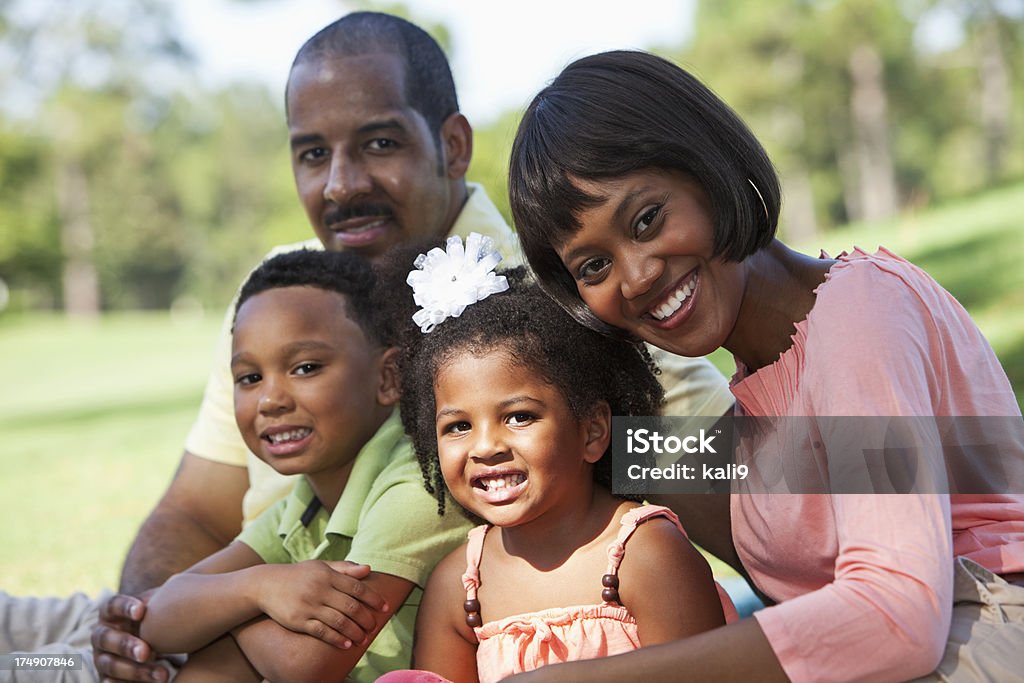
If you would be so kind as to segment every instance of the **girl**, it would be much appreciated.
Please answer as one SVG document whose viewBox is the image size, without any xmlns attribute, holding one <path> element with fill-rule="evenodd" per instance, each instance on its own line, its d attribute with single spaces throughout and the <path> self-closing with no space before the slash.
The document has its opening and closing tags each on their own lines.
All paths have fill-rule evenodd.
<svg viewBox="0 0 1024 683">
<path fill-rule="evenodd" d="M 524 251 L 543 288 L 578 319 L 593 328 L 638 338 L 674 353 L 696 357 L 723 346 L 736 356 L 737 372 L 732 381 L 739 416 L 1016 416 L 1020 415 L 1013 392 L 990 347 L 960 305 L 923 272 L 886 250 L 819 259 L 796 253 L 774 238 L 780 202 L 778 179 L 762 147 L 734 113 L 691 75 L 661 58 L 638 52 L 612 52 L 579 59 L 536 96 L 521 122 L 513 148 L 509 179 L 512 211 Z M 1017 495 L 731 495 L 732 542 L 744 568 L 763 592 L 778 603 L 733 626 L 589 666 L 583 663 L 536 672 L 529 680 L 625 680 L 643 670 L 645 680 L 678 680 L 681 669 L 695 680 L 811 681 L 1019 680 L 1024 667 L 1024 587 L 1017 586 L 1024 570 L 1024 497 Z M 809 440 L 791 452 L 810 465 L 822 444 Z M 1003 460 L 1020 468 L 1020 445 Z"/>
<path fill-rule="evenodd" d="M 611 415 L 655 415 L 664 395 L 642 350 L 633 343 L 606 337 L 578 325 L 515 268 L 499 278 L 489 270 L 497 261 L 473 234 L 464 251 L 458 238 L 450 238 L 447 253 L 435 248 L 409 280 L 423 309 L 413 317 L 425 332 L 407 344 L 402 361 L 403 423 L 411 436 L 428 485 L 444 511 L 447 493 L 470 514 L 488 522 L 469 533 L 469 542 L 442 561 L 430 579 L 417 622 L 413 664 L 454 681 L 494 681 L 550 663 L 613 654 L 698 633 L 724 624 L 723 601 L 732 616 L 731 603 L 717 592 L 708 564 L 687 540 L 672 511 L 618 498 L 609 491 Z"/>
</svg>

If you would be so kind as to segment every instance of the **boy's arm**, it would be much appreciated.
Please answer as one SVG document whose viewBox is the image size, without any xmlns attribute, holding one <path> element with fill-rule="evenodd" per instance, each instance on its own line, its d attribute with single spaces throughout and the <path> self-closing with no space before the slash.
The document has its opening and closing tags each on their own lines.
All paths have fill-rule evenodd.
<svg viewBox="0 0 1024 683">
<path fill-rule="evenodd" d="M 173 577 L 153 595 L 142 623 L 141 636 L 160 652 L 190 652 L 206 645 L 239 625 L 265 614 L 292 631 L 305 632 L 334 646 L 345 647 L 364 639 L 380 620 L 378 611 L 385 606 L 385 599 L 375 592 L 372 585 L 348 574 L 354 572 L 362 578 L 369 569 L 344 562 L 331 563 L 315 560 L 292 564 L 264 564 L 260 555 L 243 542 L 236 542 L 184 573 Z"/>
<path fill-rule="evenodd" d="M 637 620 L 640 640 L 643 646 L 667 642 L 712 629 L 725 624 L 721 601 L 708 563 L 671 521 L 663 518 L 652 518 L 637 527 L 627 544 L 619 572 L 621 602 Z"/>
<path fill-rule="evenodd" d="M 478 681 L 476 659 L 477 641 L 473 630 L 466 624 L 466 614 L 463 607 L 466 597 L 461 578 L 466 566 L 466 547 L 462 546 L 453 551 L 439 563 L 430 578 L 417 616 L 414 645 L 413 664 L 415 668 L 433 672 L 457 683 Z"/>
<path fill-rule="evenodd" d="M 265 679 L 277 681 L 298 682 L 343 681 L 359 660 L 393 613 L 404 603 L 415 586 L 412 582 L 387 574 L 371 572 L 362 582 L 384 600 L 389 608 L 386 614 L 378 616 L 376 625 L 371 628 L 365 639 L 346 648 L 335 647 L 316 637 L 287 629 L 269 617 L 257 618 L 233 629 L 232 634 L 248 660 Z"/>
<path fill-rule="evenodd" d="M 259 575 L 249 570 L 264 563 L 259 555 L 244 543 L 234 542 L 184 573 L 172 577 L 151 596 L 140 629 L 140 637 L 160 652 L 192 652 L 208 644 L 237 625 L 258 616 L 261 612 L 253 593 L 259 590 Z"/>
</svg>

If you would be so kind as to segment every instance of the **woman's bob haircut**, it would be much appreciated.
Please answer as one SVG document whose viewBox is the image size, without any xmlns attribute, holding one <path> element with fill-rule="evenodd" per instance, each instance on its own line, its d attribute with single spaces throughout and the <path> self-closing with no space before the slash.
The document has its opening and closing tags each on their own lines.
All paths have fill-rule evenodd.
<svg viewBox="0 0 1024 683">
<path fill-rule="evenodd" d="M 512 215 L 526 257 L 541 286 L 576 319 L 591 328 L 611 334 L 622 332 L 596 318 L 581 300 L 575 280 L 562 263 L 555 249 L 579 230 L 578 213 L 605 200 L 581 191 L 574 180 L 602 181 L 650 169 L 681 172 L 702 186 L 711 208 L 714 231 L 714 255 L 737 262 L 769 244 L 774 237 L 781 202 L 778 176 L 763 147 L 735 112 L 692 75 L 663 58 L 640 51 L 611 51 L 582 58 L 567 66 L 553 82 L 537 94 L 524 114 L 512 146 L 509 175 L 509 192 Z"/>
</svg>

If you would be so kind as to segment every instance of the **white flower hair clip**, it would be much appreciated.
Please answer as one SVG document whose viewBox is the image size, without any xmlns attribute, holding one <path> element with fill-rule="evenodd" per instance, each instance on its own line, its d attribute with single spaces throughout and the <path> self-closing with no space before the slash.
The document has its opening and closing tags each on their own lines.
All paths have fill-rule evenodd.
<svg viewBox="0 0 1024 683">
<path fill-rule="evenodd" d="M 426 254 L 419 254 L 414 263 L 415 269 L 408 274 L 407 282 L 413 289 L 415 303 L 421 307 L 413 316 L 413 320 L 420 328 L 423 333 L 428 333 L 449 317 L 459 317 L 468 305 L 478 302 L 493 294 L 507 290 L 509 286 L 506 278 L 495 274 L 493 270 L 502 258 L 495 249 L 491 239 L 474 232 L 467 237 L 464 247 L 460 237 L 452 236 L 447 239 L 445 249 L 436 246 Z"/>
</svg>

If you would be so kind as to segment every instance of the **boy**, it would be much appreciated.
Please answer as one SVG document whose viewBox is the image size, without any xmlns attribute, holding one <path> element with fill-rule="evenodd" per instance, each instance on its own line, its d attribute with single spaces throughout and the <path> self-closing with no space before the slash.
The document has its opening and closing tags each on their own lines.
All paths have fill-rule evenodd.
<svg viewBox="0 0 1024 683">
<path fill-rule="evenodd" d="M 288 498 L 269 509 L 225 548 L 168 581 L 151 599 L 140 635 L 158 650 L 194 652 L 179 675 L 180 682 L 219 675 L 226 680 L 372 680 L 390 669 L 408 667 L 415 614 L 423 585 L 436 562 L 461 542 L 469 523 L 456 512 L 437 520 L 435 500 L 423 488 L 422 477 L 395 410 L 399 396 L 394 335 L 371 296 L 375 280 L 370 264 L 353 254 L 302 250 L 275 256 L 256 269 L 241 290 L 234 321 L 231 362 L 236 422 L 249 449 L 282 474 L 303 474 Z M 364 577 L 342 572 L 335 559 L 367 565 Z"/>
</svg>

